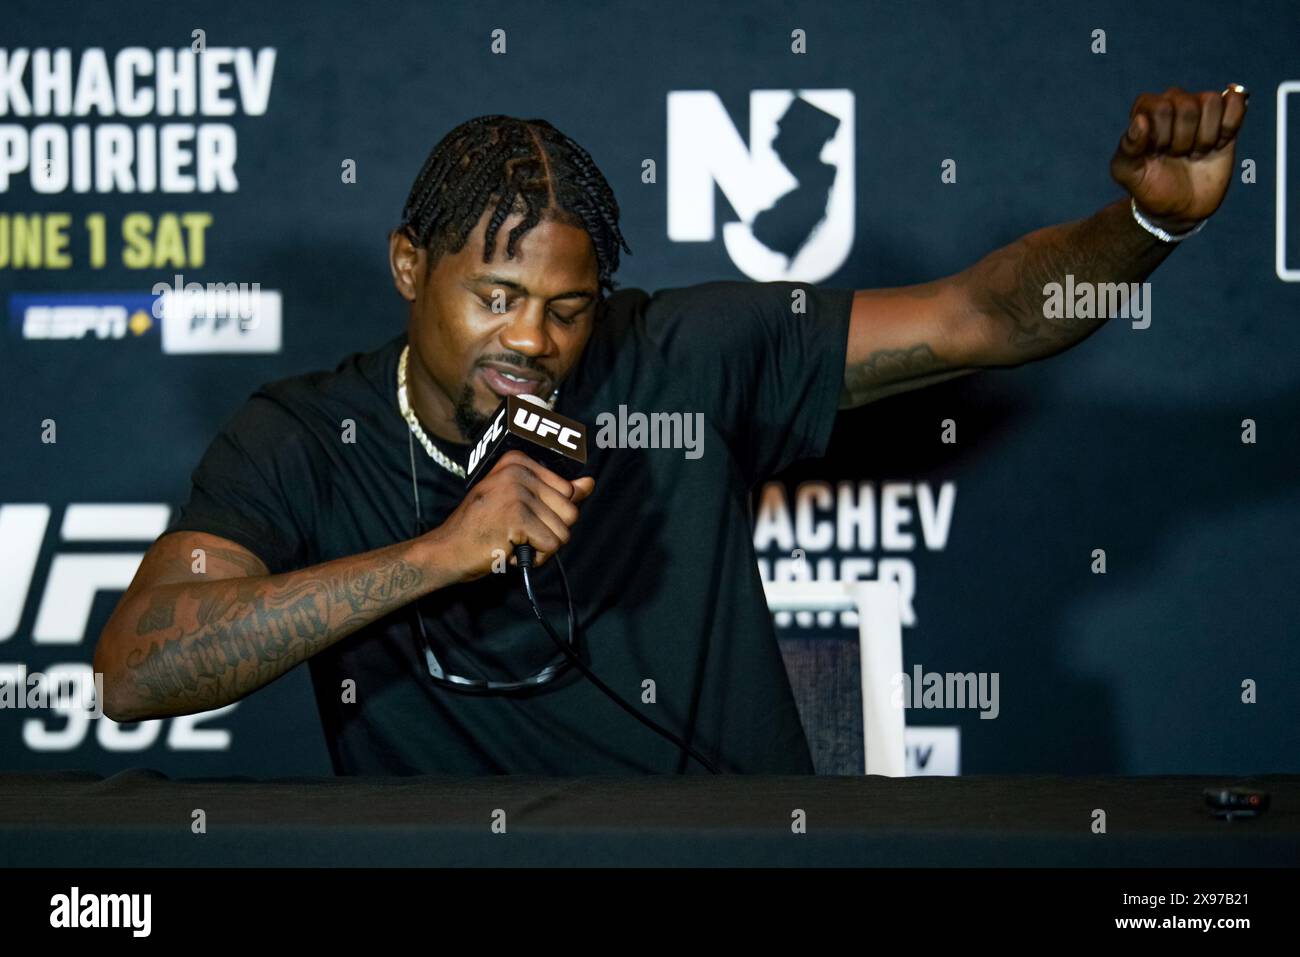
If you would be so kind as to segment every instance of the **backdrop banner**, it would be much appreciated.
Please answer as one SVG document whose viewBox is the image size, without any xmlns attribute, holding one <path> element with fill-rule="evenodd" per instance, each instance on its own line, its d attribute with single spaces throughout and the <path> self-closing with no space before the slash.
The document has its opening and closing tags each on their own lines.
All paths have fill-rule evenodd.
<svg viewBox="0 0 1300 957">
<path fill-rule="evenodd" d="M 1291 2 L 1223 4 L 854 2 L 649 5 L 642 3 L 265 3 L 97 5 L 46 0 L 8 4 L 0 49 L 0 685 L 0 769 L 147 767 L 176 775 L 329 775 L 330 766 L 305 666 L 217 712 L 121 725 L 78 708 L 99 633 L 146 550 L 188 494 L 190 473 L 218 428 L 260 383 L 334 365 L 397 334 L 407 315 L 387 268 L 387 238 L 426 154 L 456 123 L 489 112 L 546 119 L 587 148 L 615 190 L 629 247 L 616 281 L 650 291 L 719 279 L 792 280 L 854 290 L 905 285 L 950 275 L 1035 228 L 1083 218 L 1124 196 L 1107 167 L 1138 93 L 1244 84 L 1252 94 L 1227 200 L 1203 231 L 1181 245 L 1119 316 L 1074 349 L 1045 361 L 986 371 L 840 413 L 827 458 L 803 462 L 753 489 L 754 540 L 763 579 L 879 579 L 899 582 L 910 773 L 1235 774 L 1294 771 L 1300 748 L 1300 636 L 1293 553 L 1300 536 L 1300 8 Z M 854 613 L 778 613 L 775 617 L 820 772 L 863 773 Z M 29 696 L 35 674 L 65 693 L 60 707 Z"/>
</svg>

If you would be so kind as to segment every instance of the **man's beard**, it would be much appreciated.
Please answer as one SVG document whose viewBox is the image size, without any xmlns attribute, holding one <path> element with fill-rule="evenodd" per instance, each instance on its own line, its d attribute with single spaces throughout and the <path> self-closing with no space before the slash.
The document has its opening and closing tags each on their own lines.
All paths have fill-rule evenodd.
<svg viewBox="0 0 1300 957">
<path fill-rule="evenodd" d="M 466 382 L 455 404 L 454 411 L 454 422 L 464 441 L 469 444 L 478 436 L 489 421 L 490 414 L 486 415 L 479 412 L 475 406 L 475 395 L 472 379 Z"/>
</svg>

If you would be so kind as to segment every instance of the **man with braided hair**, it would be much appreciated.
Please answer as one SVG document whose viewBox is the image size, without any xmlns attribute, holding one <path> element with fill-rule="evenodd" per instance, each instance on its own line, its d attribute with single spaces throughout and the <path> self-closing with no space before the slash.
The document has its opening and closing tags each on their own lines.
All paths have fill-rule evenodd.
<svg viewBox="0 0 1300 957">
<path fill-rule="evenodd" d="M 560 666 L 510 568 L 516 543 L 533 546 L 539 606 L 559 617 L 566 598 L 552 558 L 561 550 L 572 592 L 579 654 L 607 686 L 722 771 L 782 774 L 814 770 L 755 567 L 748 499 L 753 486 L 797 461 L 824 454 L 836 411 L 989 367 L 1011 367 L 1059 353 L 1096 331 L 1106 318 L 1047 318 L 1042 287 L 1051 280 L 1138 283 L 1220 206 L 1232 173 L 1235 136 L 1245 115 L 1245 90 L 1234 85 L 1221 94 L 1171 91 L 1139 97 L 1111 163 L 1112 177 L 1131 194 L 1085 220 L 1038 230 L 952 277 L 914 287 L 859 291 L 789 283 L 716 282 L 656 292 L 615 288 L 623 240 L 615 195 L 587 152 L 546 121 L 483 115 L 444 136 L 422 167 L 388 244 L 392 276 L 409 314 L 405 331 L 372 351 L 351 355 L 336 368 L 264 384 L 223 427 L 194 472 L 191 498 L 149 551 L 100 638 L 93 667 L 104 674 L 105 713 L 121 722 L 203 711 L 240 699 L 307 660 L 335 773 L 548 774 L 698 772 L 682 747 L 625 718 L 579 670 Z M 505 395 L 529 394 L 585 424 L 622 408 L 702 414 L 702 455 L 589 443 L 586 472 L 571 482 L 517 451 L 508 453 L 466 495 L 464 475 L 470 443 Z M 342 421 L 354 421 L 356 442 L 340 442 Z"/>
</svg>

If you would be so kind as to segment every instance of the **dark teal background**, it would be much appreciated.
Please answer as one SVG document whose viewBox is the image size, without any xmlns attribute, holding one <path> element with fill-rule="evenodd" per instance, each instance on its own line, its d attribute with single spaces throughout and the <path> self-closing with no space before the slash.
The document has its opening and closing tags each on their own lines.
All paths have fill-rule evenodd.
<svg viewBox="0 0 1300 957">
<path fill-rule="evenodd" d="M 958 483 L 955 522 L 945 551 L 916 551 L 919 627 L 904 630 L 905 660 L 930 670 L 999 672 L 1001 717 L 981 722 L 975 712 L 909 713 L 909 724 L 961 724 L 963 772 L 1258 773 L 1296 771 L 1300 742 L 1296 540 L 1300 537 L 1300 289 L 1274 275 L 1276 86 L 1300 75 L 1300 16 L 1292 3 L 608 3 L 491 3 L 8 4 L 0 24 L 0 47 L 61 47 L 186 46 L 195 27 L 215 46 L 278 48 L 268 114 L 222 118 L 238 130 L 238 194 L 34 194 L 21 176 L 0 199 L 0 212 L 102 212 L 211 210 L 207 266 L 186 279 L 259 282 L 284 294 L 284 345 L 279 355 L 164 356 L 155 337 L 117 342 L 24 342 L 6 321 L 0 347 L 0 503 L 49 502 L 55 513 L 17 637 L 0 645 L 0 663 L 87 660 L 116 595 L 101 595 L 82 646 L 33 646 L 28 638 L 67 502 L 181 502 L 191 470 L 219 424 L 260 382 L 335 363 L 394 335 L 406 318 L 387 271 L 386 238 L 425 154 L 450 127 L 477 114 L 547 118 L 590 150 L 618 196 L 631 249 L 617 280 L 646 290 L 740 276 L 720 243 L 671 243 L 666 236 L 666 95 L 672 90 L 713 89 L 745 132 L 750 89 L 851 89 L 856 97 L 856 241 L 849 261 L 824 285 L 860 288 L 913 283 L 952 273 L 1030 230 L 1088 214 L 1121 196 L 1106 167 L 1138 92 L 1244 83 L 1254 94 L 1237 156 L 1256 160 L 1258 183 L 1234 182 L 1220 214 L 1153 275 L 1153 326 L 1139 333 L 1120 321 L 1055 360 L 972 376 L 840 415 L 828 460 L 802 464 L 784 477 Z M 184 775 L 329 773 L 305 669 L 296 670 L 215 723 L 235 734 L 231 753 L 105 753 L 92 740 L 73 753 L 33 754 L 20 741 L 20 714 L 0 712 L 0 768 L 146 766 Z M 112 267 L 98 271 L 0 271 L 0 292 L 146 291 L 164 276 Z M 1300 111 L 1291 109 L 1291 265 L 1300 262 Z M 489 33 L 508 30 L 508 55 L 489 55 Z M 943 418 L 958 420 L 957 446 L 938 443 Z M 939 162 L 958 159 L 958 184 L 940 184 Z M 1092 548 L 1107 549 L 1108 575 L 1089 573 Z M 807 30 L 808 55 L 788 52 L 793 28 Z M 58 445 L 39 443 L 43 418 L 58 421 Z M 641 183 L 641 161 L 659 160 L 660 183 Z M 1089 52 L 1092 29 L 1106 29 L 1108 53 Z M 1258 704 L 1241 704 L 1241 681 L 1258 682 Z M 1258 444 L 1240 443 L 1244 418 L 1258 422 Z M 357 183 L 340 182 L 342 159 L 357 160 Z M 735 218 L 720 195 L 719 224 Z"/>
</svg>

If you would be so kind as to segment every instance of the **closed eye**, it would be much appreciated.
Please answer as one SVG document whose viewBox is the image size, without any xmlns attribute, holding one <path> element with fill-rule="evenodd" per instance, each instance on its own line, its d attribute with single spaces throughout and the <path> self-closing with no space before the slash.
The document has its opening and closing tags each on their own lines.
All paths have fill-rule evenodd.
<svg viewBox="0 0 1300 957">
<path fill-rule="evenodd" d="M 579 310 L 576 314 L 569 316 L 558 313 L 552 309 L 547 311 L 556 321 L 565 326 L 572 326 L 576 324 L 581 314 L 585 310 Z M 475 296 L 485 310 L 491 312 L 496 312 L 493 308 L 493 299 L 481 296 Z M 506 312 L 510 309 L 518 298 L 506 299 Z"/>
</svg>

